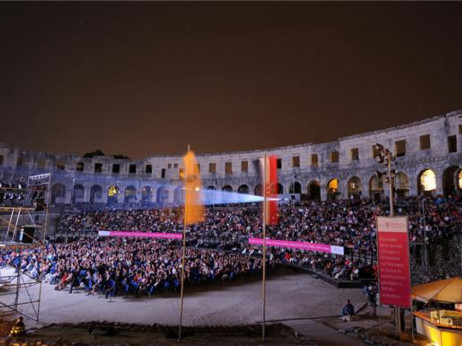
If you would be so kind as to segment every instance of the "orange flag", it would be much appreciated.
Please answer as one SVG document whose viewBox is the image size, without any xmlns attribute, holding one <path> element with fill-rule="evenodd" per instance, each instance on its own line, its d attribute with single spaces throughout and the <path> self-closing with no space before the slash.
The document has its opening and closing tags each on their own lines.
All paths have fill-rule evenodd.
<svg viewBox="0 0 462 346">
<path fill-rule="evenodd" d="M 204 207 L 201 202 L 201 186 L 200 175 L 193 151 L 189 151 L 183 158 L 184 164 L 184 178 L 185 200 L 185 224 L 191 224 L 204 221 Z"/>
</svg>

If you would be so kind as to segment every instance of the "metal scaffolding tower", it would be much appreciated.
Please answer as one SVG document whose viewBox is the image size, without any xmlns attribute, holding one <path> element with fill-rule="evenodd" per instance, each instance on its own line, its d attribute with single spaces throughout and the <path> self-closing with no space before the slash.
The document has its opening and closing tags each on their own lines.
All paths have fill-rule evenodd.
<svg viewBox="0 0 462 346">
<path fill-rule="evenodd" d="M 0 307 L 7 311 L 14 312 L 39 322 L 42 282 L 39 272 L 36 277 L 32 277 L 23 271 L 22 264 L 24 256 L 33 253 L 37 253 L 45 248 L 46 236 L 48 224 L 48 208 L 50 197 L 50 189 L 51 175 L 47 173 L 28 177 L 27 185 L 13 182 L 0 186 L 0 193 L 2 200 L 0 207 L 0 254 L 15 253 L 15 259 L 12 267 L 1 267 L 0 272 Z"/>
</svg>

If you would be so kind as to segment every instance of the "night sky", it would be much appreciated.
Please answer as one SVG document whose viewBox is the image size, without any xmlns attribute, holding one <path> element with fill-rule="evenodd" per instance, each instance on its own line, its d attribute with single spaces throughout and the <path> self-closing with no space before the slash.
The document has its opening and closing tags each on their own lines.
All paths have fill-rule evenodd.
<svg viewBox="0 0 462 346">
<path fill-rule="evenodd" d="M 159 154 L 183 154 L 189 143 L 197 153 L 260 149 L 311 142 L 318 143 L 331 141 L 341 137 L 403 124 L 462 108 L 462 3 L 365 3 L 257 2 L 249 3 L 149 2 L 137 3 L 103 2 L 55 3 L 0 3 L 0 96 L 1 142 L 28 150 L 81 154 L 98 148 L 109 154 L 125 154 L 134 159 Z"/>
</svg>

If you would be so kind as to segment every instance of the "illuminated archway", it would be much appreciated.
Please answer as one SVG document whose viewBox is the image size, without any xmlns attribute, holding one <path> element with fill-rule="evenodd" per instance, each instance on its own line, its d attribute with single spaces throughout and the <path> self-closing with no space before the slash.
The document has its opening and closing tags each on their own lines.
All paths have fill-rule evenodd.
<svg viewBox="0 0 462 346">
<path fill-rule="evenodd" d="M 118 195 L 120 190 L 117 186 L 113 185 L 109 186 L 107 194 L 107 204 L 117 204 L 118 202 Z"/>
<path fill-rule="evenodd" d="M 338 194 L 338 180 L 339 179 L 335 178 L 331 180 L 330 180 L 327 185 L 327 195 L 328 199 L 336 199 L 336 198 Z"/>
<path fill-rule="evenodd" d="M 423 193 L 427 194 L 431 194 L 431 192 L 436 190 L 436 176 L 434 172 L 430 169 L 425 169 L 427 170 L 422 171 L 418 179 L 418 190 L 419 194 L 423 192 Z"/>
</svg>

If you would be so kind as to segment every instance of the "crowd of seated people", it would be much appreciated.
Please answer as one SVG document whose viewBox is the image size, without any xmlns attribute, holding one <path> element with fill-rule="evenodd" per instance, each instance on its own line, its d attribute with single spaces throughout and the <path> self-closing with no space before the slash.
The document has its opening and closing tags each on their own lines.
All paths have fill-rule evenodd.
<svg viewBox="0 0 462 346">
<path fill-rule="evenodd" d="M 67 287 L 84 286 L 88 294 L 103 293 L 109 296 L 115 294 L 152 294 L 160 290 L 173 290 L 179 288 L 181 269 L 181 244 L 176 241 L 107 238 L 101 239 L 96 238 L 97 230 L 159 232 L 182 232 L 182 208 L 163 208 L 123 210 L 105 209 L 98 210 L 73 208 L 65 210 L 59 219 L 57 234 L 75 235 L 76 241 L 65 243 L 50 242 L 45 249 L 31 249 L 21 259 L 21 269 L 36 279 L 40 277 L 56 286 L 59 291 Z M 346 256 L 341 256 L 289 249 L 269 248 L 267 260 L 270 266 L 286 263 L 310 268 L 339 280 L 356 280 L 360 278 L 374 278 L 376 266 L 376 216 L 388 214 L 383 207 L 368 201 L 335 200 L 319 202 L 313 201 L 280 206 L 278 224 L 267 228 L 268 237 L 281 240 L 291 240 L 334 245 L 344 247 Z M 261 237 L 261 208 L 257 205 L 207 208 L 205 221 L 187 229 L 186 283 L 232 279 L 246 273 L 261 271 L 261 248 L 248 244 L 248 237 Z M 460 232 L 462 217 L 462 199 L 458 197 L 426 199 L 424 215 L 419 199 L 411 198 L 397 206 L 395 213 L 408 215 L 411 244 L 424 241 L 431 243 L 443 238 L 450 238 Z M 13 252 L 3 253 L 0 262 L 18 265 L 18 255 Z M 77 239 L 83 231 L 96 236 L 84 239 Z"/>
<path fill-rule="evenodd" d="M 182 251 L 180 242 L 139 239 L 114 239 L 110 238 L 102 239 L 91 238 L 68 243 L 49 243 L 43 248 L 24 249 L 21 254 L 15 250 L 2 253 L 1 265 L 10 264 L 16 268 L 21 260 L 20 270 L 24 273 L 54 285 L 56 290 L 62 290 L 68 287 L 70 294 L 75 287 L 83 287 L 89 295 L 103 293 L 108 297 L 115 294 L 151 295 L 159 291 L 176 290 L 180 287 L 181 273 L 181 259 Z M 185 280 L 186 284 L 233 280 L 240 276 L 261 271 L 261 257 L 230 253 L 217 250 L 188 248 L 186 252 L 185 273 Z"/>
</svg>

